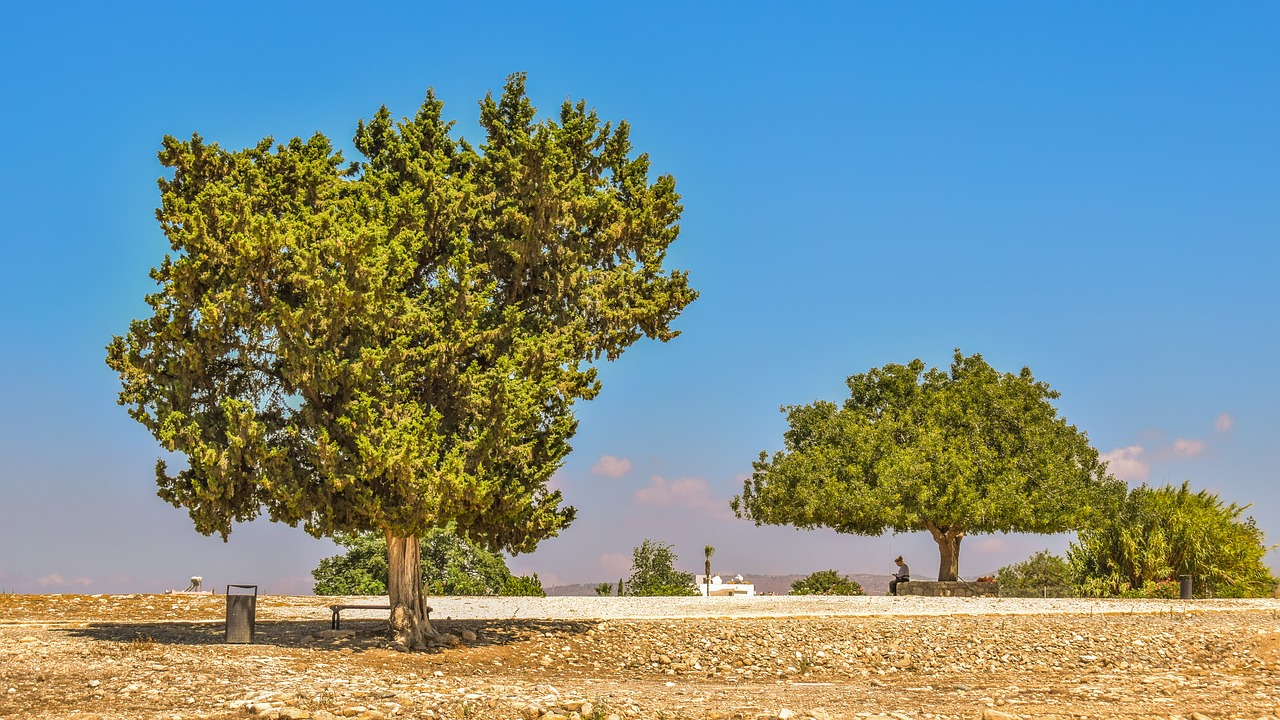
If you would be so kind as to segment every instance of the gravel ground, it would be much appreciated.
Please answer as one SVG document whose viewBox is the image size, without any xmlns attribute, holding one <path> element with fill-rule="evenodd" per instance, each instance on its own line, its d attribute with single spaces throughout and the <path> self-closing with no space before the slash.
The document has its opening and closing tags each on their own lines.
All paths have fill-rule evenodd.
<svg viewBox="0 0 1280 720">
<path fill-rule="evenodd" d="M 610 619 L 824 617 L 983 615 L 1162 613 L 1232 611 L 1249 609 L 1280 610 L 1278 600 L 1201 600 L 1187 601 L 1104 599 L 944 598 L 872 596 L 847 597 L 791 596 L 759 596 L 755 597 L 649 597 L 445 598 L 433 599 L 434 615 L 459 619 Z M 352 603 L 369 602 L 369 598 L 346 598 Z"/>
<path fill-rule="evenodd" d="M 344 616 L 342 630 L 330 630 L 328 604 L 348 599 L 266 596 L 258 598 L 257 635 L 252 645 L 227 645 L 223 635 L 224 597 L 207 595 L 45 596 L 0 595 L 0 718 L 114 720 L 216 720 L 257 717 L 278 719 L 565 720 L 974 720 L 1112 718 L 1191 720 L 1280 717 L 1280 600 L 1188 602 L 905 598 L 432 598 L 434 624 L 447 638 L 447 645 L 425 653 L 396 653 L 387 641 L 385 611 Z"/>
</svg>

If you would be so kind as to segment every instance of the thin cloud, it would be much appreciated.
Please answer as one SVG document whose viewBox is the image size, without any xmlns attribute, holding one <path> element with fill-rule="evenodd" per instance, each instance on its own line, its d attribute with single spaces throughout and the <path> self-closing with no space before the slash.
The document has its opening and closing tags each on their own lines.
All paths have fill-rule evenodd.
<svg viewBox="0 0 1280 720">
<path fill-rule="evenodd" d="M 670 507 L 691 509 L 716 517 L 731 517 L 727 502 L 712 498 L 708 483 L 705 479 L 684 477 L 673 480 L 669 480 L 654 474 L 648 486 L 639 490 L 634 494 L 633 499 L 639 505 L 664 508 Z"/>
<path fill-rule="evenodd" d="M 1224 412 L 1215 418 L 1214 427 L 1217 432 L 1224 433 L 1228 432 L 1234 427 L 1234 419 L 1232 415 Z"/>
<path fill-rule="evenodd" d="M 1100 459 L 1108 463 L 1108 468 L 1115 476 L 1128 481 L 1146 481 L 1150 475 L 1150 467 L 1148 461 L 1143 457 L 1144 449 L 1141 445 L 1131 445 L 1099 454 Z"/>
<path fill-rule="evenodd" d="M 58 588 L 75 587 L 86 588 L 93 584 L 92 580 L 86 577 L 78 577 L 71 580 L 64 579 L 61 575 L 55 573 L 40 578 L 36 581 L 41 588 Z"/>
<path fill-rule="evenodd" d="M 1006 552 L 1012 550 L 1012 546 L 1005 538 L 997 537 L 986 537 L 974 544 L 976 550 L 983 552 Z"/>
<path fill-rule="evenodd" d="M 1183 438 L 1177 438 L 1174 442 L 1172 447 L 1175 454 L 1182 457 L 1194 457 L 1202 453 L 1207 447 L 1205 442 L 1198 440 Z"/>
<path fill-rule="evenodd" d="M 620 575 L 624 575 L 631 571 L 632 558 L 622 553 L 606 553 L 600 557 L 600 565 L 605 572 L 611 577 L 615 574 Z"/>
<path fill-rule="evenodd" d="M 624 476 L 630 472 L 632 468 L 632 462 L 626 458 L 621 458 L 610 455 L 603 455 L 591 468 L 592 474 L 613 478 L 619 478 Z"/>
</svg>

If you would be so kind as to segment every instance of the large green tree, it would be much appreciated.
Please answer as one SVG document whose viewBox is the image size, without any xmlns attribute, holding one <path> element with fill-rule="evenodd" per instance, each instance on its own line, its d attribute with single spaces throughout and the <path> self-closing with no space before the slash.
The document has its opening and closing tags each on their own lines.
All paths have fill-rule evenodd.
<svg viewBox="0 0 1280 720">
<path fill-rule="evenodd" d="M 740 496 L 730 502 L 735 512 L 760 524 L 834 528 L 837 532 L 863 535 L 928 530 L 940 549 L 939 580 L 958 579 L 960 542 L 968 534 L 1004 532 L 1055 533 L 1084 527 L 1117 498 L 1122 484 L 1110 477 L 1084 434 L 1059 416 L 1051 402 L 1060 396 L 1025 368 L 1018 374 L 997 372 L 980 355 L 964 356 L 957 349 L 949 371 L 929 369 L 918 359 L 906 365 L 890 364 L 847 378 L 850 396 L 841 406 L 825 401 L 783 408 L 790 426 L 783 436 L 785 449 L 771 456 L 762 452 Z"/>
<path fill-rule="evenodd" d="M 1142 591 L 1155 582 L 1191 574 L 1197 596 L 1264 597 L 1273 593 L 1278 583 L 1262 560 L 1269 550 L 1252 517 L 1242 516 L 1248 506 L 1225 504 L 1215 495 L 1203 490 L 1193 493 L 1187 481 L 1180 486 L 1140 487 L 1130 490 L 1114 515 L 1107 522 L 1079 533 L 1078 540 L 1067 549 L 1075 589 L 1084 594 L 1116 595 L 1128 591 Z"/>
<path fill-rule="evenodd" d="M 358 125 L 353 144 L 364 158 L 349 164 L 323 134 L 275 146 L 271 138 L 237 152 L 202 140 L 165 138 L 159 160 L 172 174 L 161 179 L 158 218 L 173 251 L 150 273 L 160 288 L 145 298 L 152 313 L 109 344 L 107 363 L 121 375 L 120 403 L 186 464 L 174 473 L 158 461 L 159 496 L 188 510 L 198 532 L 227 536 L 234 524 L 264 514 L 318 536 L 377 531 L 387 540 L 392 630 L 398 642 L 419 648 L 433 631 L 424 618 L 417 537 L 452 523 L 462 536 L 494 549 L 525 553 L 567 525 L 575 514 L 546 483 L 570 450 L 574 401 L 593 398 L 600 388 L 593 362 L 615 358 L 642 336 L 666 341 L 676 335 L 669 324 L 695 296 L 684 273 L 663 267 L 668 247 L 678 237 L 681 206 L 670 175 L 650 181 L 648 156 L 632 154 L 627 123 L 604 123 L 583 102 L 563 104 L 557 120 L 537 120 L 520 74 L 510 77 L 500 97 L 486 96 L 478 110 L 484 137 L 477 147 L 455 136 L 432 92 L 413 117 L 396 121 L 385 107 Z"/>
</svg>

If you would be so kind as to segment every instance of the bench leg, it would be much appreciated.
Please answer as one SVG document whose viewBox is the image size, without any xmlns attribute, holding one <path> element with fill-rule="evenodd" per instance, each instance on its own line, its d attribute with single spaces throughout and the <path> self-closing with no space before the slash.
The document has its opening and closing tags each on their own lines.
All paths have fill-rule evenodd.
<svg viewBox="0 0 1280 720">
<path fill-rule="evenodd" d="M 331 627 L 332 630 L 336 630 L 340 629 L 340 610 L 334 609 L 333 611 L 332 609 Z"/>
</svg>

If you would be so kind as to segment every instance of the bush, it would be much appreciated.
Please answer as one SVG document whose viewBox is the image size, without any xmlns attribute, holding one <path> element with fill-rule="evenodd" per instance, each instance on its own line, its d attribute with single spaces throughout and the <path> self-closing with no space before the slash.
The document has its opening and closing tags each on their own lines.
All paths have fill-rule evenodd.
<svg viewBox="0 0 1280 720">
<path fill-rule="evenodd" d="M 1128 593 L 1167 592 L 1154 587 L 1161 581 L 1182 575 L 1193 576 L 1195 596 L 1267 597 L 1273 593 L 1278 583 L 1262 561 L 1269 548 L 1263 544 L 1263 535 L 1251 517 L 1240 518 L 1248 506 L 1225 505 L 1214 495 L 1205 491 L 1192 493 L 1185 482 L 1179 487 L 1137 487 L 1128 493 L 1114 518 L 1103 526 L 1080 531 L 1078 541 L 1067 550 L 1072 583 L 1081 594 L 1114 596 Z"/>
<path fill-rule="evenodd" d="M 1148 581 L 1139 589 L 1129 588 L 1121 591 L 1120 597 L 1125 598 L 1168 599 L 1176 599 L 1180 597 L 1180 584 L 1173 580 L 1168 579 L 1157 581 Z"/>
<path fill-rule="evenodd" d="M 1052 595 L 1061 596 L 1070 584 L 1070 567 L 1066 560 L 1051 553 L 1047 549 L 1038 552 L 1023 562 L 1000 568 L 996 577 L 1002 595 L 1015 596 L 1034 596 L 1047 595 L 1052 589 Z"/>
<path fill-rule="evenodd" d="M 846 596 L 865 595 L 865 591 L 860 584 L 846 576 L 840 576 L 836 570 L 830 569 L 815 572 L 804 578 L 792 583 L 789 595 L 823 595 Z"/>
<path fill-rule="evenodd" d="M 701 594 L 694 588 L 694 577 L 692 573 L 677 571 L 674 566 L 677 557 L 672 550 L 672 545 L 645 539 L 640 547 L 633 548 L 633 573 L 626 583 L 626 594 L 633 596 L 691 596 Z"/>
<path fill-rule="evenodd" d="M 545 591 L 536 572 L 531 576 L 511 576 L 505 582 L 498 595 L 505 596 L 547 597 Z"/>
</svg>

